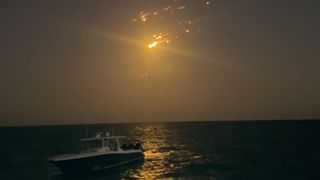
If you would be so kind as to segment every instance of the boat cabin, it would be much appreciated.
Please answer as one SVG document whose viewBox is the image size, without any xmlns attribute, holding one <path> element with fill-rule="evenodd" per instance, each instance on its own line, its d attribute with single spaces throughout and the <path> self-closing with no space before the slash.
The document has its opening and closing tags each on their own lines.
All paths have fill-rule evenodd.
<svg viewBox="0 0 320 180">
<path fill-rule="evenodd" d="M 137 150 L 142 150 L 142 147 L 141 142 L 137 141 L 128 141 L 128 139 L 124 136 L 111 136 L 110 137 L 108 133 L 102 134 L 104 133 L 99 133 L 95 136 L 97 137 L 88 138 L 84 138 L 80 140 L 86 142 L 87 147 L 86 152 L 94 152 L 113 151 L 118 151 Z"/>
<path fill-rule="evenodd" d="M 142 147 L 140 141 L 135 141 L 135 143 L 121 143 L 126 141 L 129 142 L 125 136 L 109 136 L 109 133 L 98 133 L 95 137 L 89 138 L 84 138 L 80 140 L 83 141 L 87 144 L 86 150 L 76 154 L 64 154 L 49 158 L 49 162 L 54 163 L 63 173 L 67 174 L 71 174 L 88 173 L 95 172 L 113 167 L 118 166 L 129 163 L 139 161 L 144 159 L 144 155 Z"/>
</svg>

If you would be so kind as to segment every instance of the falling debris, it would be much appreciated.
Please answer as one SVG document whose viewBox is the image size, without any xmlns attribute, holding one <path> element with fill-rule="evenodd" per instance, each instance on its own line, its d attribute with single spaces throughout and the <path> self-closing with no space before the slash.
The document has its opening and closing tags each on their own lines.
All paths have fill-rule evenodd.
<svg viewBox="0 0 320 180">
<path fill-rule="evenodd" d="M 207 13 L 212 11 L 212 0 L 200 0 L 194 1 L 178 0 L 164 1 L 160 3 L 158 0 L 144 0 L 141 2 L 152 6 L 145 9 L 141 9 L 137 17 L 133 18 L 131 22 L 136 23 L 141 27 L 158 27 L 159 30 L 156 31 L 150 39 L 150 43 L 148 45 L 149 48 L 154 48 L 158 46 L 171 43 L 174 39 L 176 41 L 180 36 L 184 36 L 187 34 L 199 33 L 205 31 L 205 26 L 209 23 Z"/>
</svg>

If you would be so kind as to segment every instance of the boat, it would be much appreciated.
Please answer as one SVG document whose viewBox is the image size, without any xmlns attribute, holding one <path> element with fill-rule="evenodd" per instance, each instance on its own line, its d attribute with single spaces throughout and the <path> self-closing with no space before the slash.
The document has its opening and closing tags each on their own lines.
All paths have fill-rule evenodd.
<svg viewBox="0 0 320 180">
<path fill-rule="evenodd" d="M 60 170 L 64 174 L 74 174 L 93 173 L 112 168 L 118 166 L 139 161 L 143 161 L 144 155 L 142 145 L 140 141 L 135 140 L 131 141 L 124 136 L 110 136 L 109 133 L 98 133 L 95 137 L 89 138 L 84 138 L 80 140 L 87 143 L 87 148 L 79 153 L 75 154 L 68 154 L 60 155 L 50 158 L 49 157 L 49 162 L 55 164 Z M 126 141 L 129 143 L 121 143 Z"/>
</svg>

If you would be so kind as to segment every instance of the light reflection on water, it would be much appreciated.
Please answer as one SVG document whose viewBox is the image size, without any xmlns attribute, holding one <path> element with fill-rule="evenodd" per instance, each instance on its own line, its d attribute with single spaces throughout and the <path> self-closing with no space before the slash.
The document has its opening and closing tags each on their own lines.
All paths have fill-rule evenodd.
<svg viewBox="0 0 320 180">
<path fill-rule="evenodd" d="M 178 129 L 173 130 L 166 127 L 162 124 L 155 125 L 146 125 L 143 127 L 136 127 L 133 135 L 140 139 L 143 143 L 145 158 L 145 162 L 140 168 L 136 169 L 129 169 L 123 174 L 123 178 L 144 179 L 151 179 L 168 178 L 173 176 L 177 176 L 177 172 L 181 169 L 188 166 L 193 161 L 201 160 L 202 156 L 194 153 L 187 149 L 185 144 L 181 142 Z"/>
<path fill-rule="evenodd" d="M 217 180 L 246 179 L 319 179 L 318 167 L 320 147 L 318 141 L 320 137 L 319 128 L 319 122 L 220 122 L 218 123 L 201 122 L 197 123 L 170 123 L 102 125 L 90 125 L 90 132 L 106 132 L 112 127 L 116 128 L 115 135 L 123 135 L 143 141 L 146 155 L 145 162 L 134 163 L 115 168 L 97 174 L 91 174 L 87 176 L 66 177 L 52 164 L 48 163 L 47 159 L 59 153 L 67 153 L 81 148 L 77 141 L 84 136 L 83 126 L 63 126 L 4 128 L 0 130 L 2 137 L 6 137 L 6 141 L 1 142 L 3 146 L 0 161 L 0 180 L 10 179 L 15 180 L 27 179 L 38 180 L 94 180 L 147 179 L 169 179 L 190 180 L 213 179 Z M 27 138 L 28 142 L 20 141 Z"/>
</svg>

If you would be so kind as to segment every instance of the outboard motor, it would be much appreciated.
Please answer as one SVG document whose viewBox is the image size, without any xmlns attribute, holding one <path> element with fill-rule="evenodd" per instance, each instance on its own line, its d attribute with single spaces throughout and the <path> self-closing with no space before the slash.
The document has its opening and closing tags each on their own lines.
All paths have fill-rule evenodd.
<svg viewBox="0 0 320 180">
<path fill-rule="evenodd" d="M 136 143 L 135 145 L 135 149 L 141 149 L 143 152 L 143 149 L 141 143 Z"/>
</svg>

